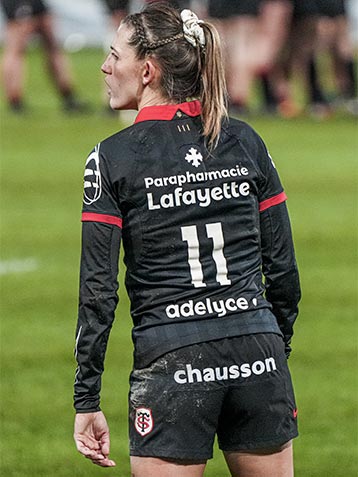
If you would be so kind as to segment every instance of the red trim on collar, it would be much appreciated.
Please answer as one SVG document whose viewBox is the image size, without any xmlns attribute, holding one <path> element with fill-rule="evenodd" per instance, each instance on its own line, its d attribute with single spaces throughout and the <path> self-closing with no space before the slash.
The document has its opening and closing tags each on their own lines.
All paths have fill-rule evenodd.
<svg viewBox="0 0 358 477">
<path fill-rule="evenodd" d="M 135 123 L 148 120 L 172 120 L 177 112 L 179 110 L 187 115 L 192 117 L 200 115 L 201 111 L 201 105 L 198 100 L 194 100 L 194 101 L 177 104 L 162 105 L 145 107 L 140 110 L 135 120 Z"/>
</svg>

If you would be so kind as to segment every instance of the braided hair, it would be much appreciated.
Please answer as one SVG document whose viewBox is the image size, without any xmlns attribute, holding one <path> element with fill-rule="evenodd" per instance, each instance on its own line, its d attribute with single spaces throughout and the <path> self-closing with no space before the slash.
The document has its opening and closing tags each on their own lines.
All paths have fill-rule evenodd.
<svg viewBox="0 0 358 477">
<path fill-rule="evenodd" d="M 152 51 L 173 41 L 183 38 L 183 33 L 179 33 L 175 35 L 168 37 L 151 41 L 150 42 L 148 38 L 145 31 L 141 15 L 139 14 L 133 14 L 131 20 L 132 24 L 134 27 L 137 37 L 140 46 L 143 51 L 137 55 L 141 57 L 147 53 L 147 52 Z"/>
</svg>

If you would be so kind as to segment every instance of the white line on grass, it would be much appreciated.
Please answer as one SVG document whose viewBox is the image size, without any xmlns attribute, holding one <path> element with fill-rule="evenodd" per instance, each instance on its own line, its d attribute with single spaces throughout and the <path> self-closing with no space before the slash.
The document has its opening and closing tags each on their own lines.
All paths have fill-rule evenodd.
<svg viewBox="0 0 358 477">
<path fill-rule="evenodd" d="M 4 275 L 20 273 L 25 273 L 34 271 L 39 268 L 38 262 L 35 258 L 30 257 L 22 259 L 16 259 L 6 260 L 0 261 L 0 275 Z"/>
</svg>

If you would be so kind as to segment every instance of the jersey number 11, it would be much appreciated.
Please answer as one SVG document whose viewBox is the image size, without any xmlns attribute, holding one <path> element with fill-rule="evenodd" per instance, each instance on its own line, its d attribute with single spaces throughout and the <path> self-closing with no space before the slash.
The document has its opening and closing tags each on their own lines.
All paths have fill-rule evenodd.
<svg viewBox="0 0 358 477">
<path fill-rule="evenodd" d="M 188 246 L 188 260 L 193 286 L 197 288 L 206 286 L 203 280 L 203 273 L 202 266 L 200 262 L 199 247 L 199 241 L 196 225 L 180 227 L 183 241 L 186 241 Z M 216 223 L 206 224 L 207 237 L 212 239 L 213 243 L 212 256 L 216 266 L 216 281 L 222 285 L 229 285 L 232 283 L 228 278 L 228 273 L 226 260 L 223 252 L 224 244 L 224 240 L 222 228 L 222 224 L 218 222 Z"/>
</svg>

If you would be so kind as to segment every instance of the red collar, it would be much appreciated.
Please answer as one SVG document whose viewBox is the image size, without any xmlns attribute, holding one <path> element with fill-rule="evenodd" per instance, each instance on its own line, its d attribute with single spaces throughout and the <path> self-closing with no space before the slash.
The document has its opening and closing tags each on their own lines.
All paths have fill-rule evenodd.
<svg viewBox="0 0 358 477">
<path fill-rule="evenodd" d="M 179 110 L 187 115 L 192 117 L 200 115 L 201 111 L 201 105 L 198 100 L 194 100 L 194 101 L 177 104 L 162 105 L 145 107 L 140 110 L 135 120 L 135 123 L 148 120 L 172 120 L 176 114 Z"/>
</svg>

